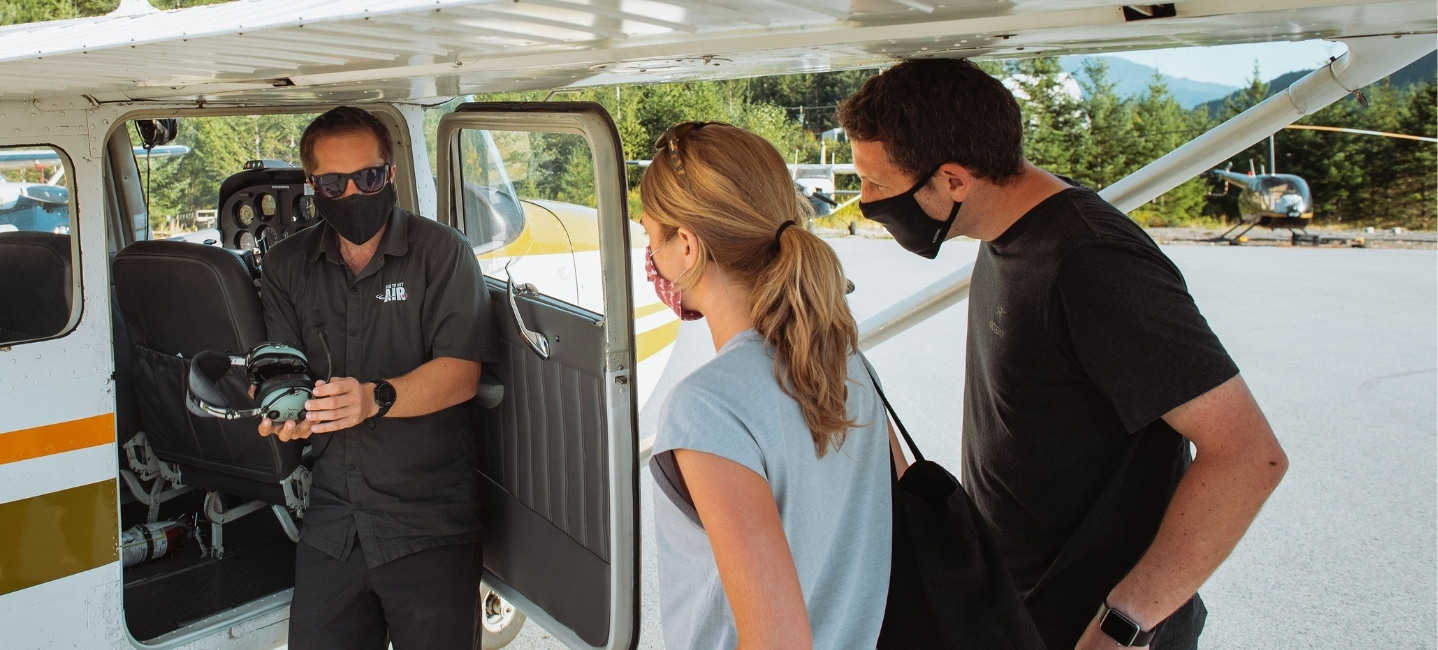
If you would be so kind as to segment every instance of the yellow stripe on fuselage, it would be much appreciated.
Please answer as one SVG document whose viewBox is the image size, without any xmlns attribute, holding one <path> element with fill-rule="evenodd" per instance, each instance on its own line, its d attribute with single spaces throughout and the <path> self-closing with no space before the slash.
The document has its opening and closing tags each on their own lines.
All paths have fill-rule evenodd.
<svg viewBox="0 0 1438 650">
<path fill-rule="evenodd" d="M 668 306 L 662 303 L 652 303 L 652 304 L 636 307 L 634 310 L 634 315 L 635 321 L 651 314 L 657 313 L 669 308 Z"/>
<path fill-rule="evenodd" d="M 0 434 L 0 465 L 115 442 L 114 419 L 113 414 L 108 414 Z"/>
<path fill-rule="evenodd" d="M 114 479 L 94 483 L 0 504 L 0 586 L 0 595 L 6 594 L 118 561 L 118 488 Z"/>
<path fill-rule="evenodd" d="M 677 337 L 680 327 L 680 320 L 675 320 L 641 333 L 637 334 L 635 338 L 636 350 L 636 363 L 641 362 L 674 343 Z"/>
</svg>

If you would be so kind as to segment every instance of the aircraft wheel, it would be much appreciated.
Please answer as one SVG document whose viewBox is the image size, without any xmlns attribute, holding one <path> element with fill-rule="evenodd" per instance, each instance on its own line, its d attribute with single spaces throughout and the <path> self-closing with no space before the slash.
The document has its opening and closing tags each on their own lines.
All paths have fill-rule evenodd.
<svg viewBox="0 0 1438 650">
<path fill-rule="evenodd" d="M 527 617 L 512 604 L 500 597 L 485 585 L 481 590 L 481 600 L 478 613 L 479 623 L 482 630 L 482 650 L 497 650 L 506 646 L 514 640 L 520 632 Z"/>
</svg>

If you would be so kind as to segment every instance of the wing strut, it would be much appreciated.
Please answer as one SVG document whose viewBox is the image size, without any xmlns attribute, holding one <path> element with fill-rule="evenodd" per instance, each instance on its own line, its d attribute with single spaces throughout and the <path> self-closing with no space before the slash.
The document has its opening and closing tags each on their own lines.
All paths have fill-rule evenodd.
<svg viewBox="0 0 1438 650">
<path fill-rule="evenodd" d="M 1434 49 L 1431 35 L 1411 35 L 1399 37 L 1386 35 L 1341 39 L 1348 47 L 1347 53 L 1295 82 L 1286 89 L 1243 112 L 1101 191 L 1101 196 L 1124 212 L 1128 212 L 1207 170 L 1300 118 L 1313 113 L 1401 69 Z"/>
</svg>

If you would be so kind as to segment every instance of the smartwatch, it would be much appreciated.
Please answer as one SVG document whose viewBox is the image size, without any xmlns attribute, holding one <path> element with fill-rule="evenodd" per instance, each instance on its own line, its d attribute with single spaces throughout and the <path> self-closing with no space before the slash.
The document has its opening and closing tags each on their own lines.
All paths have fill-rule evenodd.
<svg viewBox="0 0 1438 650">
<path fill-rule="evenodd" d="M 397 398 L 397 393 L 394 387 L 387 381 L 381 379 L 374 382 L 373 398 L 378 408 L 378 412 L 372 417 L 377 418 L 383 417 L 394 404 Z"/>
<path fill-rule="evenodd" d="M 1119 645 L 1127 647 L 1146 646 L 1150 643 L 1154 636 L 1154 630 L 1143 631 L 1140 626 L 1118 610 L 1110 608 L 1105 601 L 1099 609 L 1100 629 Z"/>
</svg>

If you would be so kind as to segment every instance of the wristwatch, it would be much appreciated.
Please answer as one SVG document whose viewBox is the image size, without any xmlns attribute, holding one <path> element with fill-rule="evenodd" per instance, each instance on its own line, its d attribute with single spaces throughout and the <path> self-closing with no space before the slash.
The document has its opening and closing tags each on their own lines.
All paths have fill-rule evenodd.
<svg viewBox="0 0 1438 650">
<path fill-rule="evenodd" d="M 394 404 L 397 398 L 397 393 L 394 387 L 387 381 L 381 379 L 374 382 L 373 398 L 378 408 L 378 412 L 372 417 L 377 418 L 383 417 Z"/>
<path fill-rule="evenodd" d="M 1154 636 L 1154 630 L 1143 631 L 1140 626 L 1118 610 L 1110 608 L 1105 601 L 1099 609 L 1100 629 L 1118 644 L 1127 647 L 1139 647 L 1149 645 Z"/>
</svg>

